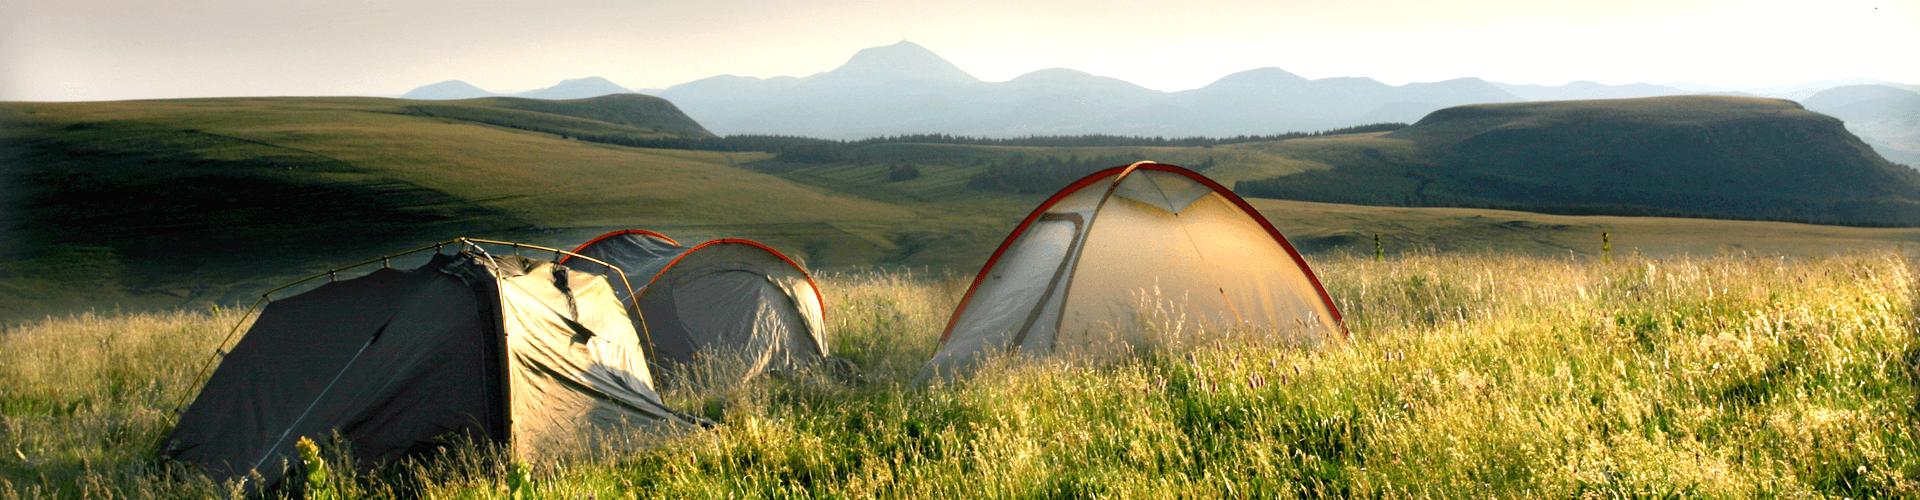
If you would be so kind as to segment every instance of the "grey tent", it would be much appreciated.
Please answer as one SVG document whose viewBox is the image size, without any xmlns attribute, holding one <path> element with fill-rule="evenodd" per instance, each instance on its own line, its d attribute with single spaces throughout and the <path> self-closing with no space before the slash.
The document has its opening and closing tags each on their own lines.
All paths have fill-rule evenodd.
<svg viewBox="0 0 1920 500">
<path fill-rule="evenodd" d="M 605 234 L 578 247 L 573 253 L 600 260 L 621 269 L 633 282 L 637 299 L 617 290 L 622 301 L 636 305 L 642 314 L 636 320 L 636 329 L 650 340 L 656 359 L 671 363 L 685 363 L 719 354 L 743 357 L 742 376 L 751 376 L 769 370 L 787 370 L 810 364 L 830 354 L 825 338 L 822 300 L 816 284 L 801 266 L 767 246 L 744 239 L 720 239 L 688 247 L 658 233 L 641 230 L 625 230 Z M 606 271 L 597 264 L 568 256 L 560 261 L 585 272 Z"/>
<path fill-rule="evenodd" d="M 370 465 L 443 444 L 441 437 L 463 434 L 504 444 L 518 457 L 534 457 L 582 443 L 582 439 L 626 425 L 657 426 L 699 423 L 664 406 L 655 391 L 629 319 L 607 279 L 538 260 L 472 252 L 434 256 L 426 265 L 412 270 L 382 269 L 358 278 L 329 283 L 308 292 L 271 302 L 223 361 L 178 423 L 161 454 L 198 465 L 215 478 L 237 478 L 257 469 L 268 486 L 279 482 L 289 462 L 298 458 L 293 445 L 301 436 L 323 441 L 336 432 L 347 439 L 360 463 Z"/>
<path fill-rule="evenodd" d="M 988 259 L 950 319 L 939 349 L 918 379 L 963 374 L 987 354 L 1017 350 L 1029 354 L 1047 354 L 1064 347 L 1083 347 L 1115 338 L 1099 332 L 1127 328 L 1145 299 L 1160 300 L 1193 323 L 1314 337 L 1341 332 L 1339 312 L 1303 258 L 1264 217 L 1228 189 L 1197 173 L 1175 166 L 1144 162 L 1096 172 L 1062 189 L 1031 212 Z"/>
</svg>

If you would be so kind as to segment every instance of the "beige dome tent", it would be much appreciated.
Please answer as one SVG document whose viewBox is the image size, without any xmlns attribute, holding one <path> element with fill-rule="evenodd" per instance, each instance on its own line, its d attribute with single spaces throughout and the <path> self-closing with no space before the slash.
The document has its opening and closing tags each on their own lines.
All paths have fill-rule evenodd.
<svg viewBox="0 0 1920 500">
<path fill-rule="evenodd" d="M 323 442 L 336 432 L 348 441 L 361 466 L 372 465 L 444 444 L 444 436 L 462 434 L 503 444 L 518 458 L 545 456 L 591 442 L 599 433 L 634 426 L 710 425 L 665 407 L 656 391 L 628 315 L 613 293 L 625 284 L 544 261 L 509 255 L 495 257 L 476 249 L 453 255 L 434 254 L 427 264 L 412 270 L 384 268 L 269 303 L 242 339 L 224 357 L 191 406 L 182 415 L 160 455 L 196 465 L 217 479 L 244 478 L 257 469 L 266 488 L 278 483 L 297 456 L 294 443 L 303 436 Z"/>
<path fill-rule="evenodd" d="M 660 233 L 632 229 L 607 233 L 579 246 L 574 253 L 618 268 L 633 281 L 633 297 L 624 290 L 614 292 L 621 301 L 640 311 L 633 326 L 651 345 L 655 359 L 670 366 L 718 356 L 743 363 L 726 367 L 727 372 L 745 378 L 767 371 L 786 371 L 811 364 L 829 355 L 825 332 L 822 296 L 810 275 L 798 264 L 764 244 L 742 239 L 721 239 L 687 247 Z M 604 266 L 569 256 L 560 261 L 584 272 L 608 272 Z"/>
<path fill-rule="evenodd" d="M 1072 184 L 1045 201 L 1014 229 L 983 267 L 949 321 L 940 348 L 919 377 L 922 382 L 936 375 L 950 377 L 966 372 L 988 354 L 1013 350 L 1042 355 L 1078 343 L 1112 341 L 1094 332 L 1129 327 L 1144 300 L 1166 302 L 1191 321 L 1217 327 L 1243 326 L 1276 335 L 1318 336 L 1341 332 L 1340 313 L 1302 257 L 1267 220 L 1234 193 L 1200 174 L 1175 166 L 1144 162 L 1097 172 Z"/>
</svg>

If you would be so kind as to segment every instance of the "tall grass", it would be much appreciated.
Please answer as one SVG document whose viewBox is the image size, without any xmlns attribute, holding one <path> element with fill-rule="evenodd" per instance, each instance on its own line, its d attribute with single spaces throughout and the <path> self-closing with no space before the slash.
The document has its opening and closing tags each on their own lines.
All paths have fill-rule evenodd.
<svg viewBox="0 0 1920 500">
<path fill-rule="evenodd" d="M 1347 316 L 1351 337 L 1318 344 L 1260 342 L 1183 323 L 1177 310 L 1144 310 L 1136 323 L 1142 349 L 1050 359 L 1002 358 L 968 379 L 919 389 L 906 384 L 929 356 L 965 281 L 892 274 L 846 274 L 824 278 L 834 349 L 851 363 L 716 387 L 664 381 L 667 398 L 725 425 L 670 438 L 669 444 L 637 452 L 595 452 L 533 465 L 534 492 L 548 498 L 879 497 L 1373 497 L 1574 498 L 1667 497 L 1891 498 L 1920 496 L 1920 349 L 1915 312 L 1920 293 L 1911 261 L 1885 253 L 1811 258 L 1742 254 L 1664 260 L 1625 256 L 1612 263 L 1497 255 L 1410 255 L 1374 262 L 1370 256 L 1317 258 L 1317 269 Z M 218 494 L 220 488 L 144 458 L 169 421 L 159 403 L 182 393 L 174 353 L 203 348 L 224 318 L 185 314 L 54 319 L 6 332 L 0 339 L 1 430 L 0 467 L 8 489 L 31 496 L 191 497 Z M 348 497 L 506 498 L 507 459 L 483 446 L 467 446 L 369 475 L 340 472 Z M 167 339 L 165 349 L 128 346 L 111 338 Z"/>
<path fill-rule="evenodd" d="M 150 458 L 177 418 L 172 410 L 197 389 L 194 378 L 218 342 L 227 335 L 237 315 L 221 313 L 174 312 L 139 314 L 84 314 L 46 320 L 0 331 L 0 498 L 28 497 L 117 498 L 205 497 L 221 491 L 216 484 Z"/>
</svg>

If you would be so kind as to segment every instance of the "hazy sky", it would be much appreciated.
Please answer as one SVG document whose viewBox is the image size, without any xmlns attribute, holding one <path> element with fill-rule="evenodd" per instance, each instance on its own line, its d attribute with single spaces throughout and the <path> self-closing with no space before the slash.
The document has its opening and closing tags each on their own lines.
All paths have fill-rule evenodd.
<svg viewBox="0 0 1920 500">
<path fill-rule="evenodd" d="M 1393 85 L 1474 76 L 1497 82 L 1557 85 L 1580 79 L 1612 84 L 1679 81 L 1753 87 L 1860 77 L 1920 84 L 1920 0 L 1606 0 L 1577 2 L 1484 0 L 1312 0 L 1188 1 L 973 0 L 930 5 L 878 0 L 465 1 L 437 0 L 0 0 L 0 100 L 74 100 L 257 95 L 396 95 L 419 86 L 455 78 L 501 93 L 546 87 L 565 79 L 600 75 L 629 88 L 658 88 L 720 74 L 799 77 L 835 68 L 859 49 L 909 40 L 931 49 L 982 80 L 1003 81 L 1033 70 L 1066 67 L 1169 91 L 1200 87 L 1228 73 L 1273 65 L 1309 78 L 1368 76 Z"/>
</svg>

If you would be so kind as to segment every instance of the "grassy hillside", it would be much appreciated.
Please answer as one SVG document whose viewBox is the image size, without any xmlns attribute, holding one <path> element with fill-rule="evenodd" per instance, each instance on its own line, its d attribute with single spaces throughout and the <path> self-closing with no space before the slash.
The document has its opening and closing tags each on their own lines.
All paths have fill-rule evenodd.
<svg viewBox="0 0 1920 500">
<path fill-rule="evenodd" d="M 1304 252 L 1373 252 L 1372 236 L 1381 234 L 1386 252 L 1437 251 L 1497 251 L 1537 255 L 1599 255 L 1602 232 L 1608 232 L 1615 253 L 1637 252 L 1655 255 L 1710 254 L 1726 250 L 1813 254 L 1920 247 L 1920 228 L 1868 228 L 1779 222 L 1657 217 L 1573 216 L 1486 209 L 1377 206 L 1250 198 L 1249 202 Z M 901 262 L 948 267 L 972 273 L 1011 227 L 1049 193 L 1022 195 L 967 188 L 968 180 L 984 171 L 980 165 L 1017 155 L 1042 156 L 1138 155 L 1170 163 L 1196 165 L 1212 158 L 1217 165 L 1202 172 L 1222 182 L 1259 169 L 1313 171 L 1376 156 L 1391 158 L 1418 152 L 1408 141 L 1363 134 L 1205 148 L 1040 148 L 945 145 L 894 145 L 870 147 L 870 164 L 788 165 L 761 163 L 756 165 L 796 182 L 885 202 L 924 207 L 931 213 L 975 213 L 973 220 L 925 226 L 929 237 L 942 238 L 928 248 L 945 251 L 940 256 L 907 252 Z M 921 175 L 909 181 L 888 181 L 888 166 L 899 163 L 914 163 Z"/>
<path fill-rule="evenodd" d="M 236 300 L 226 295 L 243 281 L 270 283 L 338 263 L 460 235 L 501 236 L 537 240 L 559 227 L 751 226 L 770 227 L 905 220 L 911 213 L 888 204 L 829 193 L 738 167 L 769 155 L 630 148 L 583 142 L 486 121 L 421 115 L 415 101 L 363 98 L 259 98 L 80 103 L 0 103 L 1 202 L 9 220 L 0 274 L 59 283 L 58 268 L 121 269 L 120 288 L 97 298 L 118 303 L 177 303 L 193 299 Z M 491 99 L 444 105 L 503 116 L 529 116 L 527 123 L 562 123 L 609 133 L 673 133 L 521 109 L 521 100 Z M 34 284 L 0 291 L 0 301 L 15 313 L 35 302 L 62 302 L 73 297 L 36 297 Z M 795 248 L 860 241 L 856 238 L 828 235 L 781 242 Z M 592 108 L 602 98 L 573 104 Z M 78 255 L 86 262 L 59 262 Z"/>
<path fill-rule="evenodd" d="M 571 136 L 602 135 L 620 133 L 641 138 L 674 137 L 705 138 L 713 135 L 666 100 L 639 94 L 614 94 L 593 98 L 561 101 L 510 97 L 485 98 L 412 104 L 404 108 L 411 113 Z"/>
<path fill-rule="evenodd" d="M 864 498 L 1372 498 L 1909 498 L 1920 495 L 1920 341 L 1920 288 L 1911 254 L 1873 252 L 1808 258 L 1760 254 L 1615 260 L 1469 253 L 1310 258 L 1348 318 L 1352 338 L 1315 347 L 1278 345 L 1191 325 L 1164 311 L 1143 311 L 1133 326 L 1156 344 L 1128 357 L 997 361 L 971 380 L 925 389 L 904 385 L 929 355 L 964 282 L 891 273 L 823 275 L 833 349 L 853 362 L 854 370 L 704 387 L 667 386 L 670 402 L 722 421 L 721 427 L 674 436 L 633 436 L 658 445 L 641 451 L 584 450 L 577 456 L 533 464 L 534 493 L 541 498 L 859 497 Z M 199 498 L 225 496 L 223 487 L 151 458 L 177 403 L 193 394 L 193 360 L 210 352 L 234 316 L 175 313 L 60 317 L 0 332 L 0 498 Z M 489 449 L 456 448 L 366 475 L 335 461 L 329 481 L 342 498 L 507 498 L 507 461 Z"/>
<path fill-rule="evenodd" d="M 1920 225 L 1920 172 L 1885 161 L 1833 118 L 1807 111 L 1791 101 L 1709 96 L 1475 105 L 1438 110 L 1412 126 L 1346 147 L 1347 154 L 1362 156 L 1335 162 L 1338 168 L 1239 184 L 1243 195 L 1381 205 L 1509 207 L 1563 213 L 1604 213 L 1638 215 L 1697 215 L 1913 226 Z"/>
<path fill-rule="evenodd" d="M 822 270 L 872 266 L 972 273 L 1030 207 L 1083 171 L 1107 167 L 1090 158 L 1139 158 L 1190 166 L 1226 184 L 1273 178 L 1312 189 L 1315 198 L 1374 204 L 1367 190 L 1322 189 L 1310 179 L 1395 171 L 1366 179 L 1400 201 L 1445 182 L 1409 175 L 1402 166 L 1427 162 L 1438 126 L 1392 134 L 1362 133 L 1189 147 L 1149 146 L 1059 147 L 883 143 L 859 145 L 825 163 L 793 163 L 771 153 L 648 149 L 576 140 L 580 137 L 674 138 L 713 141 L 666 103 L 642 96 L 612 96 L 571 102 L 498 98 L 435 102 L 364 98 L 267 98 L 0 104 L 0 271 L 0 323 L 85 308 L 158 308 L 249 302 L 252 292 L 337 265 L 459 236 L 483 236 L 566 248 L 606 231 L 636 227 L 657 230 L 689 243 L 726 236 L 759 239 Z M 1381 234 L 1390 252 L 1418 249 L 1492 249 L 1531 254 L 1596 253 L 1598 232 L 1611 231 L 1617 251 L 1713 251 L 1721 247 L 1821 251 L 1915 240 L 1914 231 L 1617 218 L 1563 218 L 1524 213 L 1257 202 L 1277 226 L 1307 249 L 1371 252 L 1372 235 Z M 1042 163 L 1074 166 L 1055 175 L 1029 176 L 1006 167 Z M 1034 184 L 1004 190 L 984 180 Z"/>
</svg>

